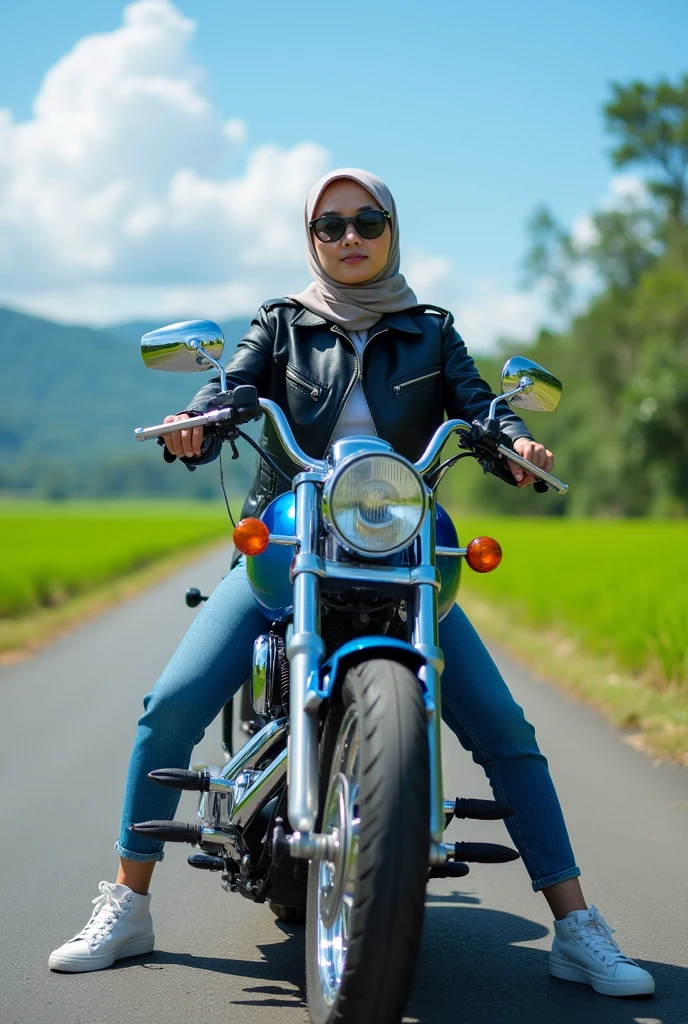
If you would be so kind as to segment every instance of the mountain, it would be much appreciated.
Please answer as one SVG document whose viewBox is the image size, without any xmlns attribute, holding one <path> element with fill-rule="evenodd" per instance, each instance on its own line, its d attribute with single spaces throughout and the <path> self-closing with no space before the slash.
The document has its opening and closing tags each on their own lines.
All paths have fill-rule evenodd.
<svg viewBox="0 0 688 1024">
<path fill-rule="evenodd" d="M 143 335 L 164 325 L 160 321 L 136 320 L 119 324 L 110 325 L 107 329 L 108 333 L 112 334 L 128 342 L 134 342 L 138 345 Z M 225 351 L 226 358 L 235 349 L 238 342 L 250 325 L 250 318 L 232 318 L 219 324 L 223 332 L 226 344 Z M 193 320 L 197 318 L 189 316 L 181 319 Z"/>
<path fill-rule="evenodd" d="M 63 490 L 70 493 L 108 492 L 108 465 L 121 490 L 130 490 L 125 480 L 129 474 L 138 480 L 134 489 L 150 490 L 150 476 L 163 481 L 162 489 L 199 489 L 203 470 L 190 475 L 182 466 L 165 466 L 154 442 L 135 443 L 133 427 L 161 422 L 165 415 L 183 408 L 203 384 L 208 374 L 184 374 L 147 371 L 139 355 L 140 334 L 161 324 L 143 323 L 120 324 L 105 330 L 59 324 L 0 307 L 0 363 L 1 371 L 0 434 L 0 488 Z M 231 354 L 250 321 L 231 320 L 222 325 L 227 340 L 225 358 Z M 241 458 L 242 487 L 253 466 L 253 457 Z"/>
</svg>

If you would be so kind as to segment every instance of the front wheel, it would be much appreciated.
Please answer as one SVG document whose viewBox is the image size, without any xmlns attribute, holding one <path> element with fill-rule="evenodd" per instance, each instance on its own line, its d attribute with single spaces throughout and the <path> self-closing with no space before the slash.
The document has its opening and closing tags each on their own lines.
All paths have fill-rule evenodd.
<svg viewBox="0 0 688 1024">
<path fill-rule="evenodd" d="M 325 724 L 320 752 L 322 831 L 337 836 L 337 852 L 333 861 L 312 862 L 309 871 L 306 928 L 306 963 L 308 1005 L 312 1024 L 396 1024 L 402 1019 L 412 980 L 421 938 L 429 851 L 429 764 L 426 713 L 418 681 L 410 670 L 393 661 L 371 660 L 348 670 L 339 701 L 331 708 Z"/>
</svg>

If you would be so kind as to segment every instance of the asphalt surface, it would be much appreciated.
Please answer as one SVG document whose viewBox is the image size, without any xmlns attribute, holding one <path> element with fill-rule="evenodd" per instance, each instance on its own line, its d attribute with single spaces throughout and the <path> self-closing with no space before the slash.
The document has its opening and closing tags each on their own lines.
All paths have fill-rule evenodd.
<svg viewBox="0 0 688 1024">
<path fill-rule="evenodd" d="M 186 586 L 212 587 L 227 566 L 228 554 L 207 559 L 61 639 L 29 661 L 0 669 L 0 1024 L 106 1024 L 192 1021 L 207 1024 L 305 1024 L 303 929 L 276 922 L 268 909 L 222 891 L 216 876 L 193 871 L 185 865 L 189 848 L 171 845 L 154 878 L 152 908 L 158 945 L 155 954 L 125 961 L 104 972 L 84 975 L 52 974 L 47 967 L 48 953 L 84 926 L 100 879 L 114 880 L 116 838 L 122 788 L 141 698 L 159 673 L 193 615 L 182 602 Z M 615 928 L 623 949 L 655 974 L 658 993 L 651 999 L 621 1000 L 599 996 L 586 987 L 553 980 L 546 973 L 552 922 L 543 897 L 533 893 L 523 865 L 475 866 L 466 879 L 433 881 L 429 887 L 422 953 L 406 1020 L 429 1024 L 550 1024 L 688 1024 L 688 771 L 654 762 L 629 747 L 600 719 L 494 651 L 515 696 L 535 725 L 564 806 L 588 901 L 595 903 Z M 446 795 L 490 796 L 483 774 L 448 733 L 444 748 Z M 502 823 L 453 823 L 449 838 L 505 840 Z M 194 761 L 217 762 L 221 755 L 217 722 L 194 753 Z M 177 817 L 194 820 L 194 795 L 186 793 Z"/>
</svg>

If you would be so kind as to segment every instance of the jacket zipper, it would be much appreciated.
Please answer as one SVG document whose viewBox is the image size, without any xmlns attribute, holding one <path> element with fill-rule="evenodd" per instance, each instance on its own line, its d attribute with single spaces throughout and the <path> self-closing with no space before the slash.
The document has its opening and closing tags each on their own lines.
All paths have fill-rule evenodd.
<svg viewBox="0 0 688 1024">
<path fill-rule="evenodd" d="M 351 347 L 353 351 L 355 360 L 355 372 L 349 383 L 342 401 L 340 404 L 333 426 L 324 449 L 324 453 L 326 454 L 330 446 L 332 438 L 335 432 L 337 424 L 351 392 L 357 380 L 362 381 L 362 363 L 359 359 L 358 352 L 355 346 L 349 337 L 343 332 L 336 331 Z"/>
<path fill-rule="evenodd" d="M 303 378 L 290 368 L 286 368 L 286 377 L 293 383 L 309 393 L 312 400 L 316 402 L 319 400 L 321 389 Z"/>
<path fill-rule="evenodd" d="M 396 396 L 402 393 L 403 389 L 411 385 L 427 379 L 431 378 L 440 374 L 441 370 L 435 370 L 393 386 L 393 391 Z"/>
</svg>

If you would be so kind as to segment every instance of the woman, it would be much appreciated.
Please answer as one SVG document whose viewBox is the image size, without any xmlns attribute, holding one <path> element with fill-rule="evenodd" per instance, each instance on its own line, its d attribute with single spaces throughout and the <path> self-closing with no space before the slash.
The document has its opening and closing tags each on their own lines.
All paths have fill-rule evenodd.
<svg viewBox="0 0 688 1024">
<path fill-rule="evenodd" d="M 448 312 L 419 304 L 399 270 L 399 231 L 395 203 L 385 183 L 365 171 L 346 169 L 329 173 L 313 187 L 306 205 L 307 258 L 314 282 L 301 294 L 264 304 L 227 368 L 230 382 L 254 384 L 262 396 L 277 400 L 287 415 L 299 446 L 321 458 L 333 439 L 350 434 L 379 434 L 409 459 L 417 459 L 445 413 L 468 420 L 485 415 L 493 394 L 480 379 Z M 155 863 L 163 858 L 162 844 L 133 833 L 129 826 L 137 821 L 173 818 L 179 794 L 148 781 L 147 773 L 156 767 L 188 767 L 192 748 L 250 671 L 253 639 L 266 624 L 249 591 L 242 562 L 223 580 L 196 619 L 153 691 L 146 697 L 130 765 L 119 842 L 120 866 L 116 884 L 102 882 L 92 917 L 82 932 L 50 955 L 50 968 L 72 972 L 96 970 L 153 948 L 149 885 Z M 653 977 L 621 953 L 601 915 L 585 901 L 557 796 L 533 732 L 466 617 L 456 605 L 439 627 L 446 665 L 442 681 L 443 719 L 487 774 L 496 798 L 516 809 L 505 823 L 529 873 L 534 891 L 542 891 L 553 913 L 555 934 L 549 969 L 556 976 L 589 984 L 609 996 L 653 992 Z M 216 457 L 219 443 L 191 425 L 165 438 L 167 461 L 180 458 L 191 467 Z M 500 420 L 516 451 L 542 469 L 552 469 L 552 454 L 533 440 L 521 420 L 502 405 Z M 259 514 L 280 487 L 274 473 L 262 466 L 244 507 L 244 514 Z M 167 417 L 167 422 L 205 411 L 220 385 L 216 379 L 201 390 L 184 414 Z M 278 458 L 285 455 L 266 426 L 265 443 Z M 527 486 L 535 478 L 510 465 L 519 486 Z"/>
</svg>

